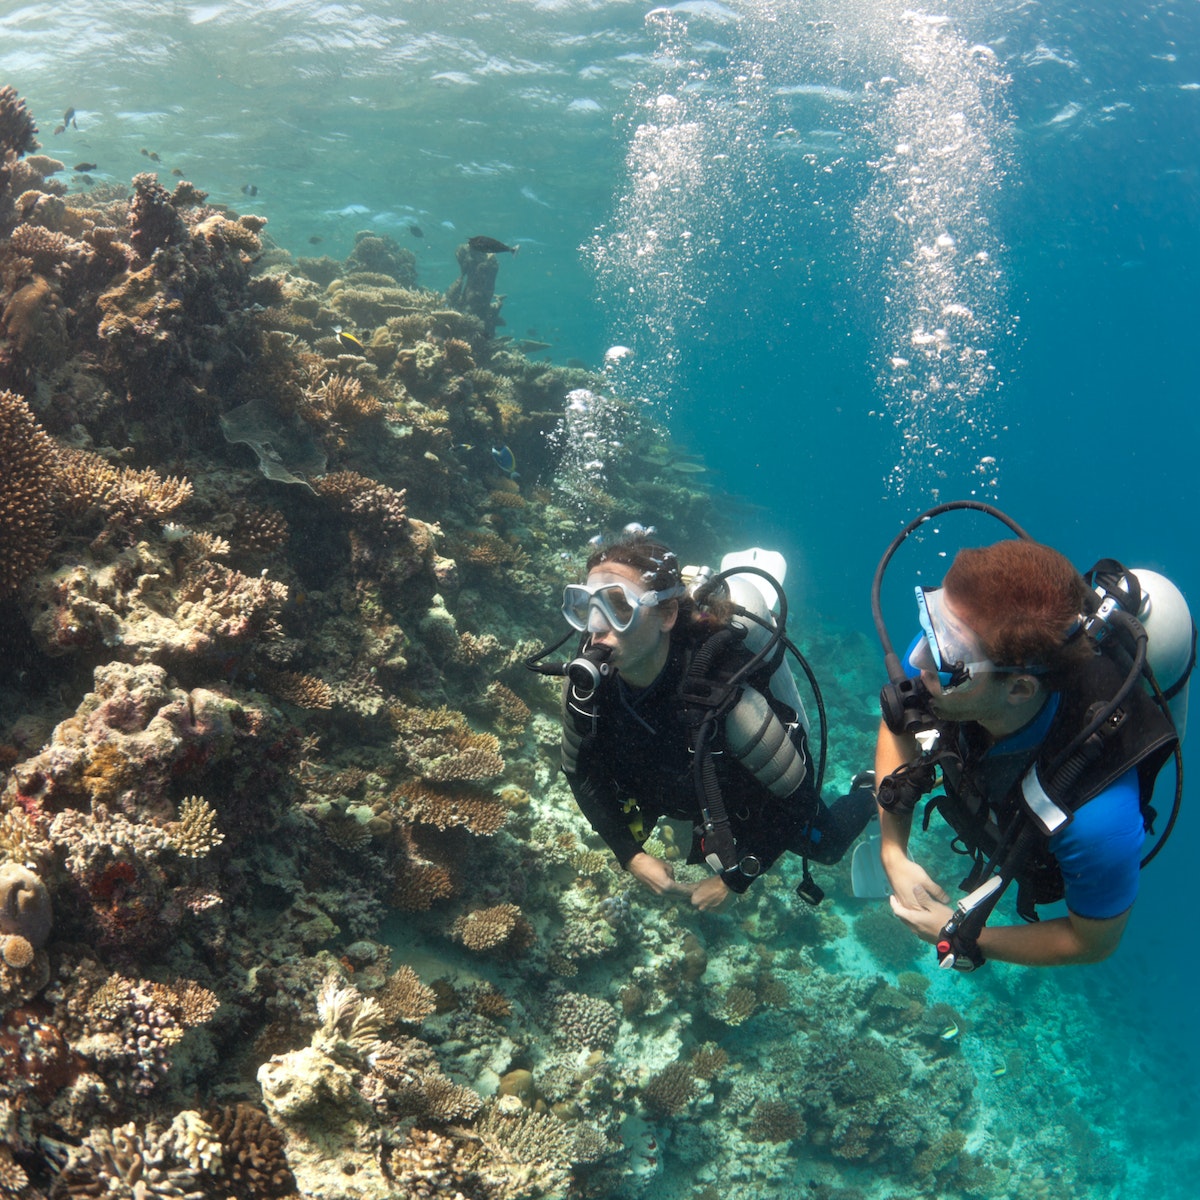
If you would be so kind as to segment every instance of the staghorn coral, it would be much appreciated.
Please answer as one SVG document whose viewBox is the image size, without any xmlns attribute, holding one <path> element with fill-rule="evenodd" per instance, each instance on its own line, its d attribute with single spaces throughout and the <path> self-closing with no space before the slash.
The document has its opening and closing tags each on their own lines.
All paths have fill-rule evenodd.
<svg viewBox="0 0 1200 1200">
<path fill-rule="evenodd" d="M 0 557 L 0 598 L 16 589 L 22 581 L 39 569 L 48 557 L 53 533 L 52 500 L 57 457 L 54 444 L 38 424 L 24 400 L 12 392 L 0 389 L 0 540 L 5 550 Z"/>
<path fill-rule="evenodd" d="M 151 469 L 114 468 L 99 455 L 89 451 L 65 447 L 58 454 L 58 484 L 62 510 L 72 515 L 83 515 L 96 510 L 107 519 L 117 517 L 142 519 L 164 517 L 174 512 L 194 494 L 191 482 L 181 477 L 163 477 Z"/>
<path fill-rule="evenodd" d="M 305 400 L 309 409 L 319 416 L 350 425 L 381 415 L 384 408 L 379 399 L 363 391 L 362 381 L 354 376 L 333 374 L 305 391 Z"/>
<path fill-rule="evenodd" d="M 552 1115 L 528 1111 L 516 1096 L 506 1096 L 490 1106 L 474 1127 L 483 1145 L 476 1161 L 486 1178 L 504 1189 L 500 1194 L 530 1197 L 565 1195 L 571 1178 L 570 1167 L 576 1151 L 575 1130 Z"/>
<path fill-rule="evenodd" d="M 713 997 L 714 1002 L 709 1006 L 712 1014 L 727 1024 L 734 1026 L 740 1025 L 750 1018 L 758 1008 L 758 997 L 753 989 L 741 984 L 736 984 Z"/>
<path fill-rule="evenodd" d="M 723 1049 L 713 1042 L 706 1042 L 695 1051 L 690 1061 L 691 1069 L 696 1078 L 704 1080 L 711 1080 L 723 1071 L 728 1063 L 728 1055 Z"/>
<path fill-rule="evenodd" d="M 35 823 L 18 808 L 0 812 L 0 859 L 34 869 L 39 861 L 50 853 L 50 846 Z"/>
<path fill-rule="evenodd" d="M 310 710 L 328 710 L 333 707 L 334 691 L 324 680 L 303 673 L 263 671 L 262 676 L 263 686 L 274 696 L 298 707 Z"/>
<path fill-rule="evenodd" d="M 179 820 L 169 827 L 168 844 L 181 856 L 192 858 L 203 858 L 224 841 L 224 834 L 217 829 L 215 809 L 202 797 L 192 796 L 185 799 L 180 806 Z"/>
<path fill-rule="evenodd" d="M 463 714 L 444 706 L 435 710 L 396 704 L 389 710 L 392 720 L 400 735 L 395 744 L 397 751 L 413 770 L 424 779 L 435 782 L 475 782 L 495 777 L 504 771 L 505 763 L 499 752 L 499 742 L 495 735 L 475 733 L 470 729 Z"/>
<path fill-rule="evenodd" d="M 455 919 L 449 934 L 471 951 L 511 955 L 522 953 L 533 941 L 533 929 L 516 904 L 501 904 L 488 908 L 475 910 Z"/>
<path fill-rule="evenodd" d="M 404 964 L 389 976 L 383 987 L 374 996 L 384 1012 L 388 1024 L 418 1024 L 437 1009 L 436 996 L 432 989 L 423 984 L 410 966 Z"/>
<path fill-rule="evenodd" d="M 508 687 L 498 681 L 493 681 L 485 691 L 485 704 L 494 716 L 495 725 L 499 732 L 506 735 L 514 735 L 523 732 L 531 716 L 531 711 L 528 705 Z"/>
<path fill-rule="evenodd" d="M 748 1133 L 752 1140 L 760 1142 L 782 1143 L 791 1141 L 803 1136 L 806 1131 L 806 1126 L 800 1114 L 792 1105 L 780 1100 L 761 1100 L 756 1104 Z"/>
<path fill-rule="evenodd" d="M 492 795 L 470 785 L 432 784 L 421 781 L 412 781 L 403 785 L 393 794 L 392 802 L 400 807 L 405 817 L 415 822 L 431 825 L 440 830 L 463 826 L 476 836 L 491 836 L 503 827 L 510 815 L 508 807 Z"/>
<path fill-rule="evenodd" d="M 669 1065 L 651 1078 L 642 1090 L 642 1100 L 648 1110 L 654 1115 L 660 1117 L 676 1117 L 685 1110 L 695 1094 L 695 1081 L 690 1064 L 678 1062 Z"/>
</svg>

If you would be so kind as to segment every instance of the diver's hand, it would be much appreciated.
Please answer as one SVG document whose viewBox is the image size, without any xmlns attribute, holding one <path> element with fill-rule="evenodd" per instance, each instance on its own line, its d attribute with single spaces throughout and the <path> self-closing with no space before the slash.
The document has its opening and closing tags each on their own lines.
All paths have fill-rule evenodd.
<svg viewBox="0 0 1200 1200">
<path fill-rule="evenodd" d="M 710 912 L 719 910 L 727 904 L 734 894 L 719 876 L 714 875 L 695 886 L 691 893 L 691 904 L 698 910 L 704 912 Z"/>
<path fill-rule="evenodd" d="M 923 867 L 909 859 L 903 854 L 885 854 L 883 856 L 883 865 L 896 900 L 906 909 L 920 909 L 931 899 L 947 903 L 949 897 L 942 887 L 931 878 Z M 917 898 L 918 889 L 925 902 Z"/>
<path fill-rule="evenodd" d="M 639 852 L 632 857 L 627 865 L 628 869 L 638 881 L 658 895 L 673 893 L 692 894 L 693 886 L 676 882 L 672 865 L 645 852 Z"/>
<path fill-rule="evenodd" d="M 938 942 L 941 931 L 952 916 L 953 910 L 946 904 L 937 902 L 923 886 L 918 884 L 911 889 L 912 904 L 904 904 L 895 894 L 889 898 L 893 913 L 913 932 L 924 941 L 933 944 Z"/>
</svg>

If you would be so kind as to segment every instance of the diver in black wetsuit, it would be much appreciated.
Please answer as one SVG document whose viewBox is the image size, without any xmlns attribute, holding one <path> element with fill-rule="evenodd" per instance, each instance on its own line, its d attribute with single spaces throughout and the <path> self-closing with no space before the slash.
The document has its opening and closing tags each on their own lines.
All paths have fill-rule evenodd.
<svg viewBox="0 0 1200 1200">
<path fill-rule="evenodd" d="M 564 688 L 563 767 L 579 807 L 625 868 L 655 893 L 683 892 L 700 911 L 718 910 L 735 892 L 741 893 L 786 850 L 823 863 L 837 862 L 876 812 L 869 776 L 830 808 L 816 795 L 801 715 L 762 688 L 739 682 L 735 701 L 720 716 L 709 756 L 720 794 L 716 810 L 696 789 L 692 735 L 697 722 L 693 665 L 706 643 L 726 626 L 716 605 L 702 612 L 685 589 L 676 555 L 644 533 L 634 533 L 598 550 L 589 558 L 587 584 L 567 587 L 563 611 L 569 622 L 587 636 L 584 650 L 604 667 L 585 709 L 571 700 L 571 683 Z M 675 880 L 672 865 L 647 853 L 642 845 L 662 816 L 692 820 L 695 834 L 688 862 L 708 862 L 715 874 L 701 883 L 687 886 Z M 738 641 L 711 662 L 714 675 L 727 678 L 751 656 Z"/>
</svg>

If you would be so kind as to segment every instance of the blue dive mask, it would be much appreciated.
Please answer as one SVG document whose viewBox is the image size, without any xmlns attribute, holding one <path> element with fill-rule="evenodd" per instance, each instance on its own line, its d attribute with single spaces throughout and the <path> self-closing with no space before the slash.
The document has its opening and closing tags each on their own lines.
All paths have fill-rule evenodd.
<svg viewBox="0 0 1200 1200">
<path fill-rule="evenodd" d="M 921 624 L 926 639 L 913 656 L 914 665 L 920 667 L 931 666 L 936 673 L 943 692 L 949 692 L 962 687 L 978 675 L 1003 671 L 984 652 L 978 635 L 948 611 L 944 603 L 944 588 L 928 589 L 917 585 L 915 590 Z"/>
</svg>

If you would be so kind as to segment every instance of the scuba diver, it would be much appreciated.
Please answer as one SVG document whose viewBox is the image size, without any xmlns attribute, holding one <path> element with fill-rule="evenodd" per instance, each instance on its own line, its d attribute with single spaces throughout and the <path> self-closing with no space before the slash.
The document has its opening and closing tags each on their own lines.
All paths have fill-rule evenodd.
<svg viewBox="0 0 1200 1200">
<path fill-rule="evenodd" d="M 746 889 L 788 849 L 806 859 L 799 894 L 816 904 L 823 894 L 810 875 L 807 860 L 836 863 L 875 814 L 871 773 L 859 777 L 851 793 L 830 806 L 821 801 L 808 749 L 807 720 L 784 657 L 786 601 L 775 579 L 754 562 L 783 560 L 760 551 L 731 556 L 742 564 L 713 576 L 706 568 L 682 568 L 675 554 L 636 524 L 615 541 L 597 548 L 587 560 L 587 582 L 565 588 L 563 614 L 580 639 L 577 659 L 559 668 L 534 665 L 569 637 L 541 652 L 529 665 L 548 673 L 564 673 L 562 766 L 581 812 L 624 867 L 655 894 L 686 893 L 695 909 L 712 912 Z M 694 832 L 688 863 L 708 863 L 714 874 L 697 885 L 677 882 L 672 864 L 647 853 L 643 844 L 663 816 L 691 820 Z M 771 618 L 769 591 L 780 607 L 779 619 Z M 695 576 L 691 591 L 684 577 Z"/>
<path fill-rule="evenodd" d="M 1034 541 L 1002 513 L 972 500 L 940 506 L 910 523 L 893 542 L 877 570 L 872 602 L 891 681 L 883 690 L 875 767 L 880 811 L 880 856 L 896 916 L 923 940 L 935 944 L 939 966 L 972 971 L 989 959 L 1032 966 L 1092 963 L 1110 956 L 1121 939 L 1138 891 L 1140 867 L 1156 854 L 1176 820 L 1182 788 L 1181 740 L 1186 716 L 1186 684 L 1195 658 L 1195 629 L 1182 594 L 1165 577 L 1104 559 L 1084 578 L 1061 553 Z M 986 512 L 1007 524 L 1018 537 L 981 548 L 959 550 L 940 587 L 915 589 L 921 628 L 902 661 L 893 651 L 881 616 L 880 584 L 889 559 L 909 533 L 934 516 L 963 507 Z M 969 894 L 952 909 L 946 891 L 907 853 L 914 808 L 935 786 L 939 768 L 944 792 L 926 803 L 925 828 L 935 807 L 956 833 L 953 848 L 973 861 L 961 888 Z M 1157 774 L 1176 755 L 1176 804 L 1158 845 L 1143 861 L 1142 845 L 1156 815 L 1150 803 Z M 1016 912 L 1027 924 L 986 925 L 1004 889 L 1016 881 Z M 1039 921 L 1035 906 L 1066 900 L 1066 916 Z"/>
</svg>

